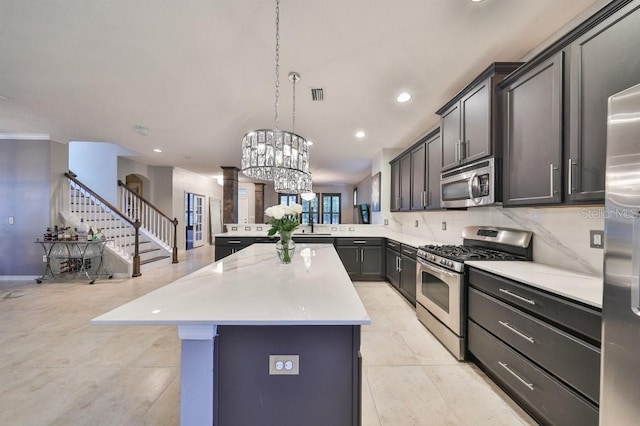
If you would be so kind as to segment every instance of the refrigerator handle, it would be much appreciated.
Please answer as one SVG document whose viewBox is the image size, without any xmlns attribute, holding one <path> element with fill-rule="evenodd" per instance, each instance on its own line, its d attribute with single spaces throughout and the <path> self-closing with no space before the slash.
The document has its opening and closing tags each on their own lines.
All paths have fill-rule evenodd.
<svg viewBox="0 0 640 426">
<path fill-rule="evenodd" d="M 631 255 L 632 257 L 631 261 L 632 265 L 631 272 L 631 309 L 636 315 L 640 316 L 640 210 L 638 210 L 633 213 L 632 225 L 633 223 L 632 236 L 632 251 Z"/>
</svg>

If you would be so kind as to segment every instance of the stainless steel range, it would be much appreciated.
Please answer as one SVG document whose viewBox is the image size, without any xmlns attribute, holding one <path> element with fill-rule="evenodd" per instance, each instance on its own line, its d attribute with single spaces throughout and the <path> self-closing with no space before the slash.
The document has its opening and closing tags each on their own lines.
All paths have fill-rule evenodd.
<svg viewBox="0 0 640 426">
<path fill-rule="evenodd" d="M 418 318 L 444 345 L 459 360 L 464 360 L 466 349 L 465 341 L 466 325 L 466 293 L 464 273 L 464 262 L 472 260 L 532 260 L 532 232 L 505 228 L 487 227 L 465 227 L 463 231 L 463 245 L 433 245 L 421 246 L 417 252 L 416 309 Z"/>
</svg>

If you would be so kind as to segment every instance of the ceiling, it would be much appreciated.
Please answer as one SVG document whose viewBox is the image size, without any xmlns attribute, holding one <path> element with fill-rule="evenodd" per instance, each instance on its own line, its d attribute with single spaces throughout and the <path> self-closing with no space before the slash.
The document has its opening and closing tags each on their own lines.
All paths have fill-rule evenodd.
<svg viewBox="0 0 640 426">
<path fill-rule="evenodd" d="M 173 165 L 206 175 L 221 175 L 220 166 L 240 166 L 240 144 L 243 134 L 254 129 L 274 127 L 275 37 L 275 0 L 50 0 L 44 1 L 0 0 L 0 133 L 45 133 L 58 142 L 81 141 L 111 142 L 138 153 L 137 161 L 151 165 Z M 292 114 L 292 88 L 286 74 L 295 70 L 303 76 L 296 88 L 296 132 L 313 141 L 311 164 L 315 184 L 357 183 L 371 173 L 371 159 L 383 148 L 405 148 L 439 121 L 434 112 L 493 61 L 517 61 L 585 10 L 604 0 L 486 0 L 480 3 L 463 0 L 282 0 L 280 7 L 281 128 L 290 131 Z M 324 88 L 325 101 L 312 102 L 309 88 Z M 403 90 L 411 91 L 413 99 L 405 104 L 396 103 L 395 98 Z M 147 137 L 136 132 L 136 125 L 150 129 Z M 355 137 L 357 129 L 367 132 L 362 140 Z"/>
</svg>

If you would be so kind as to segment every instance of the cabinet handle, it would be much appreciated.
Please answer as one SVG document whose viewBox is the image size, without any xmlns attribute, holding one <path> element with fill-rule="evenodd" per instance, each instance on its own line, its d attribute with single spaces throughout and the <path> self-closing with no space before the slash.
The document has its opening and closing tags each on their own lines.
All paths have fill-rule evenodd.
<svg viewBox="0 0 640 426">
<path fill-rule="evenodd" d="M 401 267 L 402 259 L 399 257 L 397 257 L 398 261 L 398 272 L 402 272 L 402 265 Z"/>
<path fill-rule="evenodd" d="M 427 195 L 426 191 L 423 191 L 422 196 L 422 202 L 423 208 L 426 207 L 427 203 L 427 200 L 426 202 Z"/>
<path fill-rule="evenodd" d="M 228 244 L 241 244 L 241 241 L 237 240 L 230 240 L 229 239 Z"/>
<path fill-rule="evenodd" d="M 409 254 L 409 255 L 413 255 L 414 253 L 413 251 L 409 250 L 403 249 L 403 252 Z"/>
<path fill-rule="evenodd" d="M 534 390 L 534 386 L 519 375 L 509 368 L 507 364 L 501 361 L 498 361 L 499 365 L 501 366 L 523 384 L 532 391 Z"/>
<path fill-rule="evenodd" d="M 355 240 L 354 239 L 353 244 L 365 244 L 368 242 L 365 240 Z"/>
<path fill-rule="evenodd" d="M 455 148 L 455 160 L 456 162 L 460 160 L 459 156 L 460 148 L 460 141 L 459 139 L 456 143 Z"/>
<path fill-rule="evenodd" d="M 364 262 L 364 250 L 362 249 L 360 249 L 361 257 L 361 262 Z"/>
<path fill-rule="evenodd" d="M 536 305 L 535 301 L 531 299 L 526 298 L 510 291 L 506 289 L 500 288 L 499 287 L 499 291 L 509 295 L 515 298 L 525 302 L 531 305 Z"/>
<path fill-rule="evenodd" d="M 570 196 L 573 192 L 573 188 L 572 186 L 573 182 L 572 171 L 574 164 L 571 158 L 569 158 L 568 179 L 568 193 Z"/>
<path fill-rule="evenodd" d="M 555 172 L 559 169 L 555 167 L 554 166 L 552 162 L 550 165 L 550 197 L 554 198 L 554 194 L 558 191 L 555 190 Z"/>
<path fill-rule="evenodd" d="M 517 335 L 530 342 L 531 343 L 535 343 L 534 339 L 528 336 L 511 326 L 508 322 L 498 321 L 499 323 L 500 324 Z"/>
<path fill-rule="evenodd" d="M 355 253 L 356 257 L 355 255 L 355 260 L 357 264 L 359 261 L 359 250 L 357 249 Z"/>
</svg>

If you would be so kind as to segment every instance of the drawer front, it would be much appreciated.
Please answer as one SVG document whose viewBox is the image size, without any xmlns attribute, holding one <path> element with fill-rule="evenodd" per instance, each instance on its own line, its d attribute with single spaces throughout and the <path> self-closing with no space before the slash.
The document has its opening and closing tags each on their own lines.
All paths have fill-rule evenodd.
<svg viewBox="0 0 640 426">
<path fill-rule="evenodd" d="M 336 238 L 336 245 L 341 246 L 346 246 L 344 245 L 353 246 L 382 246 L 382 238 L 372 238 L 368 237 L 360 238 L 354 238 L 348 237 L 350 238 Z"/>
<path fill-rule="evenodd" d="M 387 244 L 387 248 L 397 252 L 400 252 L 401 245 L 402 244 L 394 240 L 388 239 L 387 238 L 386 246 Z"/>
<path fill-rule="evenodd" d="M 544 424 L 565 425 L 598 425 L 598 411 L 596 407 L 543 371 L 501 342 L 472 321 L 468 323 L 468 349 L 482 365 L 489 375 L 505 389 L 509 395 L 521 404 L 540 422 Z"/>
<path fill-rule="evenodd" d="M 601 340 L 601 312 L 546 293 L 520 283 L 473 268 L 469 268 L 469 284 L 474 287 L 512 305 L 517 306 L 528 312 L 542 317 L 556 324 L 569 329 L 599 344 Z"/>
<path fill-rule="evenodd" d="M 599 397 L 600 363 L 600 351 L 593 346 L 489 296 L 471 288 L 469 292 L 469 317 L 499 338 L 595 402 L 598 403 Z"/>
<path fill-rule="evenodd" d="M 334 238 L 332 237 L 325 237 L 303 236 L 293 236 L 292 238 L 296 243 L 319 244 L 333 244 L 334 242 Z"/>
<path fill-rule="evenodd" d="M 215 245 L 241 246 L 245 247 L 254 243 L 256 237 L 215 237 Z"/>
<path fill-rule="evenodd" d="M 279 237 L 278 236 L 274 236 L 270 237 L 266 236 L 267 237 L 255 237 L 254 239 L 254 243 L 276 243 L 279 239 Z"/>
<path fill-rule="evenodd" d="M 414 260 L 416 260 L 416 257 L 417 249 L 413 247 L 408 245 L 402 244 L 401 247 L 401 254 Z"/>
</svg>

